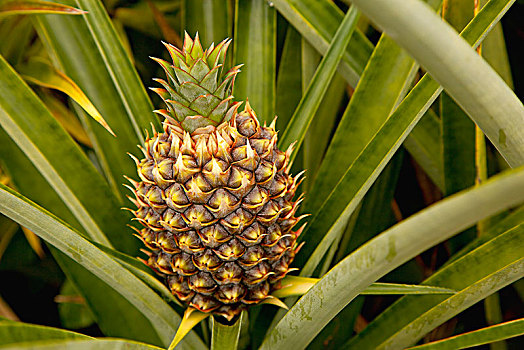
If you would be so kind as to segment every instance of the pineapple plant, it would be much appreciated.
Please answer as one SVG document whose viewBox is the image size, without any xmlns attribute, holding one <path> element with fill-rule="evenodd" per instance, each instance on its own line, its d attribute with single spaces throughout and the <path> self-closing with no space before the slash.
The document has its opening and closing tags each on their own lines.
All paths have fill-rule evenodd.
<svg viewBox="0 0 524 350">
<path fill-rule="evenodd" d="M 524 107 L 515 94 L 521 94 L 518 49 L 524 7 L 513 0 L 468 1 L 462 0 L 276 0 L 268 1 L 168 0 L 105 1 L 95 0 L 0 0 L 0 168 L 10 183 L 0 182 L 0 343 L 2 349 L 227 349 L 402 349 L 417 345 L 455 348 L 499 342 L 491 348 L 520 348 L 522 329 L 524 209 L 524 149 Z M 41 238 L 44 254 L 39 257 L 23 235 L 29 230 Z M 146 91 L 153 78 L 157 86 Z M 299 221 L 308 213 L 307 225 Z"/>
<path fill-rule="evenodd" d="M 223 316 L 230 321 L 249 305 L 272 300 L 271 292 L 277 289 L 288 272 L 297 250 L 296 240 L 300 231 L 291 231 L 299 219 L 295 215 L 300 200 L 293 200 L 299 181 L 299 176 L 291 177 L 289 159 L 292 146 L 285 152 L 278 149 L 274 124 L 261 126 L 254 111 L 247 100 L 243 111 L 238 111 L 240 103 L 233 101 L 232 91 L 235 78 L 239 71 L 238 65 L 225 72 L 223 65 L 230 40 L 225 40 L 204 50 L 197 34 L 194 40 L 186 33 L 182 50 L 166 43 L 173 63 L 155 59 L 163 67 L 168 80 L 156 79 L 164 88 L 153 88 L 169 108 L 155 111 L 165 118 L 162 133 L 156 133 L 145 141 L 144 159 L 135 159 L 140 182 L 132 181 L 136 219 L 145 226 L 137 235 L 149 249 L 147 264 L 163 277 L 173 294 L 192 309 Z"/>
</svg>

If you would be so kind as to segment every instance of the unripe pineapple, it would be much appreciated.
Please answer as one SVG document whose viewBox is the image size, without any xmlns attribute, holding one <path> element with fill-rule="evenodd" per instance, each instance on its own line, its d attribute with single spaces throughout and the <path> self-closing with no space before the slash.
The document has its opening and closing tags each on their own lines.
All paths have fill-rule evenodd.
<svg viewBox="0 0 524 350">
<path fill-rule="evenodd" d="M 153 89 L 166 103 L 169 109 L 155 111 L 165 117 L 163 132 L 145 140 L 144 158 L 136 161 L 140 182 L 133 181 L 136 207 L 135 216 L 144 226 L 138 235 L 149 250 L 147 264 L 165 278 L 166 284 L 177 298 L 191 308 L 224 316 L 230 320 L 249 305 L 267 301 L 273 291 L 279 287 L 279 281 L 288 273 L 297 249 L 296 240 L 300 230 L 293 233 L 292 229 L 299 219 L 295 215 L 300 200 L 293 200 L 299 181 L 289 174 L 289 158 L 291 148 L 285 153 L 277 148 L 277 135 L 273 126 L 261 126 L 253 110 L 246 101 L 244 111 L 238 113 L 239 103 L 232 100 L 233 83 L 240 65 L 221 75 L 224 60 L 230 41 L 225 41 L 204 51 L 197 36 L 194 41 L 186 34 L 182 51 L 167 43 L 173 64 L 155 58 L 166 72 L 168 80 L 156 79 L 164 88 Z"/>
</svg>

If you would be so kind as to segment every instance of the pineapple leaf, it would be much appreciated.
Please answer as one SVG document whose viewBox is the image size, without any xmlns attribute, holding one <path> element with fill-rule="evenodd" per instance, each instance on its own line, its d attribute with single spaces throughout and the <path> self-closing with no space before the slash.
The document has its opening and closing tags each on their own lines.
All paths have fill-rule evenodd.
<svg viewBox="0 0 524 350">
<path fill-rule="evenodd" d="M 31 83 L 61 91 L 66 94 L 85 109 L 84 110 L 110 133 L 116 137 L 115 133 L 113 131 L 96 108 L 74 81 L 61 72 L 57 70 L 47 62 L 41 59 L 33 58 L 26 64 L 17 66 L 17 70 L 25 80 Z"/>
<path fill-rule="evenodd" d="M 93 339 L 95 338 L 78 333 L 56 328 L 37 325 L 28 324 L 20 322 L 5 321 L 0 319 L 0 346 L 5 347 L 3 346 L 14 344 L 13 346 L 20 346 L 16 343 L 27 342 L 32 342 L 50 340 L 56 341 L 65 340 L 74 340 Z"/>
<path fill-rule="evenodd" d="M 295 150 L 290 158 L 293 160 L 304 138 L 308 128 L 318 108 L 331 80 L 334 75 L 339 62 L 355 28 L 359 17 L 359 14 L 355 7 L 351 7 L 346 15 L 332 42 L 328 51 L 322 60 L 309 85 L 294 113 L 282 137 L 279 142 L 280 148 L 286 149 L 292 142 L 297 142 Z"/>
<path fill-rule="evenodd" d="M 373 283 L 359 294 L 364 295 L 395 295 L 412 294 L 416 295 L 439 294 L 454 294 L 456 291 L 446 288 L 423 285 L 413 285 L 389 283 Z M 275 291 L 272 295 L 278 298 L 282 298 L 290 296 L 298 296 L 303 295 L 317 283 L 320 279 L 295 276 L 286 276 L 282 281 L 282 289 Z"/>
<path fill-rule="evenodd" d="M 400 1 L 374 0 L 358 0 L 353 3 L 383 29 L 395 38 L 398 44 L 406 49 L 446 90 L 450 95 L 482 130 L 511 166 L 524 165 L 524 135 L 520 129 L 521 121 L 524 117 L 524 107 L 513 91 L 491 67 L 472 49 L 464 39 L 457 36 L 455 31 L 435 14 L 428 9 L 427 5 L 417 0 Z M 388 11 L 394 11 L 403 15 L 393 21 Z M 501 1 L 508 9 L 514 1 Z"/>
<path fill-rule="evenodd" d="M 173 339 L 170 344 L 168 350 L 174 350 L 176 347 L 193 328 L 198 324 L 205 319 L 210 316 L 210 314 L 201 312 L 191 308 L 187 308 L 180 324 Z"/>
<path fill-rule="evenodd" d="M 0 124 L 9 135 L 32 161 L 45 178 L 53 187 L 91 237 L 99 242 L 110 245 L 112 241 L 118 247 L 126 251 L 133 250 L 135 243 L 125 239 L 126 233 L 121 230 L 127 220 L 125 215 L 118 209 L 118 201 L 112 194 L 105 181 L 80 149 L 52 116 L 45 107 L 24 82 L 0 56 L 0 89 L 4 92 L 0 96 Z M 19 96 L 24 98 L 23 106 L 17 103 Z M 105 232 L 110 233 L 109 237 L 105 236 Z M 107 199 L 101 202 L 99 198 Z"/>
<path fill-rule="evenodd" d="M 276 66 L 276 9 L 266 1 L 247 1 L 237 0 L 235 13 L 234 62 L 240 62 L 245 64 L 242 74 L 236 80 L 233 93 L 237 99 L 244 100 L 249 99 L 256 112 L 261 123 L 268 122 L 275 117 L 275 88 Z M 239 30 L 249 28 L 249 30 L 244 30 L 241 36 Z"/>
<path fill-rule="evenodd" d="M 426 74 L 416 85 L 388 119 L 347 170 L 338 184 L 313 218 L 302 237 L 307 237 L 309 244 L 303 248 L 308 259 L 307 265 L 302 269 L 302 273 L 306 275 L 312 273 L 333 241 L 343 229 L 344 224 L 374 181 L 403 141 L 432 103 L 438 96 L 442 88 Z M 487 30 L 495 23 L 508 8 L 505 3 L 492 2 L 486 5 L 464 30 L 463 35 L 471 44 L 478 44 L 479 40 L 487 34 Z M 351 170 L 359 169 L 358 176 Z M 326 227 L 330 227 L 326 232 Z M 315 252 L 311 253 L 312 248 Z M 301 259 L 300 255 L 296 258 Z"/>
<path fill-rule="evenodd" d="M 283 347 L 290 346 L 301 348 L 305 347 L 335 315 L 370 284 L 418 254 L 461 231 L 479 220 L 516 205 L 524 201 L 524 168 L 518 168 L 493 177 L 478 187 L 464 191 L 457 195 L 443 200 L 384 232 L 356 250 L 344 259 L 325 275 L 297 302 L 268 335 L 261 349 L 271 349 L 276 344 Z M 483 285 L 484 290 L 479 294 L 472 294 L 478 302 L 488 290 L 496 290 L 523 276 L 522 245 L 513 248 L 514 254 L 508 254 L 506 261 L 508 269 L 495 272 L 493 280 Z M 514 234 L 517 240 L 522 240 L 523 229 L 518 234 Z M 430 298 L 447 298 L 443 295 Z M 449 308 L 449 314 L 457 308 Z M 439 320 L 434 315 L 430 319 Z M 313 302 L 320 299 L 323 303 Z"/>
<path fill-rule="evenodd" d="M 148 318 L 162 340 L 167 345 L 180 319 L 170 306 L 140 280 L 103 252 L 71 228 L 49 213 L 14 191 L 0 184 L 0 212 L 35 232 L 40 237 L 83 266 L 122 295 Z M 185 340 L 197 348 L 203 348 L 203 344 L 197 336 L 193 334 Z"/>
<path fill-rule="evenodd" d="M 498 289 L 506 282 L 506 278 L 512 278 L 510 273 L 505 278 L 500 275 L 511 266 L 515 268 L 523 263 L 523 249 L 520 243 L 524 236 L 524 226 L 521 222 L 518 226 L 510 228 L 501 234 L 494 237 L 467 254 L 441 269 L 421 283 L 425 284 L 444 284 L 459 292 L 451 296 L 435 296 L 418 300 L 409 296 L 401 298 L 390 307 L 378 318 L 372 322 L 372 326 L 356 336 L 347 343 L 348 346 L 379 348 L 386 343 L 395 344 L 404 348 L 414 343 L 425 334 L 430 327 L 435 327 L 469 306 L 481 300 Z M 497 283 L 493 278 L 497 275 L 501 278 Z M 416 327 L 417 331 L 412 332 L 405 331 Z M 495 252 L 504 250 L 504 256 Z M 395 318 L 394 324 L 387 321 Z M 522 275 L 522 268 L 517 273 Z"/>
<path fill-rule="evenodd" d="M 365 147 L 388 118 L 395 107 L 404 96 L 406 87 L 410 87 L 414 72 L 419 68 L 410 56 L 384 33 L 380 39 L 364 71 L 352 97 L 333 136 L 319 170 L 314 185 L 310 190 L 311 194 L 306 200 L 305 206 L 312 212 L 316 211 L 340 179 L 345 171 Z"/>
<path fill-rule="evenodd" d="M 4 16 L 13 15 L 43 14 L 61 14 L 78 15 L 85 14 L 88 12 L 73 7 L 49 1 L 29 0 L 9 0 L 0 2 L 0 19 Z"/>
<path fill-rule="evenodd" d="M 305 39 L 322 55 L 326 53 L 344 16 L 342 12 L 332 1 L 326 0 L 276 0 L 272 2 L 281 15 L 285 17 L 302 36 Z M 340 73 L 352 87 L 356 87 L 361 74 L 373 50 L 373 45 L 360 30 L 356 29 L 346 49 L 338 69 Z"/>
<path fill-rule="evenodd" d="M 524 318 L 510 321 L 487 327 L 473 331 L 421 345 L 409 348 L 409 349 L 424 350 L 424 349 L 465 348 L 487 344 L 510 338 L 519 336 L 524 334 Z"/>
</svg>

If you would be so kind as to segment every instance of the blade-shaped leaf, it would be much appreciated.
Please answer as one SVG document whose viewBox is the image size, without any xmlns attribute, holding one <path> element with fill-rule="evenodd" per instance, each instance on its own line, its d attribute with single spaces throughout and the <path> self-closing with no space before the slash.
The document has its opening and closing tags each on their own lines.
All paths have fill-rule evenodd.
<svg viewBox="0 0 524 350">
<path fill-rule="evenodd" d="M 169 305 L 141 281 L 106 254 L 52 215 L 20 195 L 0 184 L 0 211 L 7 216 L 30 229 L 63 253 L 83 266 L 122 295 L 142 312 L 150 321 L 165 345 L 169 343 L 181 319 L 172 309 Z M 185 346 L 197 349 L 204 347 L 197 335 L 191 334 L 185 338 Z"/>
<path fill-rule="evenodd" d="M 78 350 L 97 350 L 101 349 L 124 350 L 161 350 L 161 348 L 147 344 L 124 340 L 116 339 L 94 339 L 92 340 L 67 340 L 53 341 L 52 343 L 46 342 L 33 342 L 20 344 L 16 344 L 12 346 L 8 346 L 2 349 L 13 350 L 59 350 L 63 349 Z"/>
<path fill-rule="evenodd" d="M 118 137 L 114 138 L 102 128 L 87 117 L 84 112 L 76 107 L 77 114 L 83 120 L 92 142 L 99 162 L 114 192 L 122 205 L 128 192 L 122 185 L 122 174 L 131 175 L 136 173 L 135 165 L 125 154 L 137 152 L 136 145 L 144 141 L 145 130 L 150 128 L 152 122 L 159 131 L 159 122 L 152 112 L 153 108 L 143 86 L 109 20 L 99 1 L 87 0 L 78 6 L 89 7 L 87 16 L 56 16 L 44 15 L 34 19 L 38 34 L 57 68 L 73 80 L 93 103 Z M 75 4 L 74 0 L 61 0 L 62 3 Z"/>
<path fill-rule="evenodd" d="M 441 131 L 440 120 L 433 111 L 429 109 L 405 140 L 403 145 L 411 155 L 423 169 L 437 187 L 442 191 L 444 190 L 441 148 Z"/>
<path fill-rule="evenodd" d="M 77 15 L 84 14 L 87 12 L 76 8 L 56 3 L 50 1 L 28 0 L 8 0 L 2 2 L 0 5 L 0 17 L 10 15 L 44 14 L 47 13 Z"/>
<path fill-rule="evenodd" d="M 347 257 L 320 279 L 289 311 L 266 338 L 261 349 L 270 349 L 276 346 L 303 349 L 336 314 L 369 285 L 397 267 L 429 248 L 451 237 L 458 232 L 480 220 L 524 201 L 524 167 L 494 177 L 479 187 L 465 191 L 442 201 L 416 214 L 384 232 L 361 247 Z M 521 244 L 520 250 L 524 249 Z"/>
<path fill-rule="evenodd" d="M 502 79 L 451 27 L 444 22 L 420 0 L 357 0 L 352 2 L 382 28 L 400 45 L 404 47 L 446 90 L 482 130 L 512 167 L 524 163 L 524 135 L 521 131 L 524 117 L 524 106 Z M 392 11 L 400 16 L 389 16 Z M 512 1 L 506 6 L 511 6 Z"/>
<path fill-rule="evenodd" d="M 53 340 L 92 339 L 94 338 L 78 333 L 56 328 L 48 327 L 17 322 L 0 320 L 0 346 L 25 342 L 48 340 Z"/>
<path fill-rule="evenodd" d="M 35 58 L 23 65 L 17 67 L 17 71 L 26 81 L 45 87 L 59 90 L 66 94 L 83 107 L 86 112 L 109 132 L 114 136 L 116 136 L 107 123 L 95 107 L 79 87 L 68 77 L 43 60 Z"/>
<path fill-rule="evenodd" d="M 362 295 L 391 295 L 414 294 L 422 295 L 429 294 L 454 294 L 456 291 L 446 288 L 423 285 L 413 285 L 389 283 L 373 283 L 360 293 Z M 286 297 L 296 295 L 303 295 L 317 283 L 321 279 L 311 278 L 307 278 L 295 276 L 287 276 L 282 282 L 283 287 L 271 294 L 277 298 Z"/>
<path fill-rule="evenodd" d="M 348 219 L 374 181 L 414 126 L 437 97 L 442 89 L 439 85 L 426 74 L 416 85 L 388 119 L 347 170 L 340 181 L 312 219 L 300 239 L 308 238 L 308 243 L 305 247 L 307 252 L 314 248 L 314 253 L 304 254 L 308 257 L 308 261 L 301 271 L 301 275 L 306 276 L 312 273 L 333 241 L 344 228 Z M 489 32 L 491 25 L 497 22 L 509 7 L 506 5 L 512 1 L 510 0 L 504 2 L 492 1 L 485 6 L 462 33 L 474 45 Z M 304 259 L 298 255 L 297 260 Z"/>
<path fill-rule="evenodd" d="M 228 7 L 220 0 L 204 0 L 200 1 L 184 0 L 182 3 L 184 25 L 182 26 L 192 37 L 198 32 L 201 41 L 206 47 L 213 42 L 217 44 L 226 38 L 231 36 L 230 30 L 231 26 L 231 18 Z"/>
<path fill-rule="evenodd" d="M 41 102 L 23 81 L 0 56 L 0 124 L 9 135 L 29 158 L 58 194 L 92 238 L 107 245 L 111 241 L 117 248 L 127 251 L 134 251 L 136 243 L 129 239 L 129 235 L 124 228 L 128 217 L 118 207 L 118 202 L 112 194 L 105 181 L 78 146 L 51 115 Z"/>
<path fill-rule="evenodd" d="M 426 350 L 430 350 L 459 349 L 482 345 L 522 335 L 524 334 L 524 318 L 511 321 L 484 328 L 437 341 L 409 348 L 409 349 Z"/>
<path fill-rule="evenodd" d="M 146 317 L 124 298 L 110 287 L 87 270 L 51 246 L 48 247 L 62 270 L 74 284 L 90 309 L 100 329 L 107 335 L 143 341 L 153 344 L 162 344 L 154 329 Z M 0 128 L 0 157 L 3 169 L 7 171 L 13 178 L 13 185 L 22 193 L 44 207 L 49 209 L 58 216 L 73 226 L 81 229 L 82 227 L 58 196 L 29 160 L 6 134 Z"/>
<path fill-rule="evenodd" d="M 276 8 L 301 34 L 320 54 L 324 55 L 327 51 L 344 16 L 342 12 L 334 3 L 328 0 L 276 0 L 272 2 Z M 340 73 L 352 87 L 356 87 L 358 81 L 367 61 L 371 54 L 374 45 L 357 29 L 352 37 L 344 54 L 338 69 Z"/>
<path fill-rule="evenodd" d="M 276 11 L 268 2 L 255 0 L 236 0 L 234 46 L 234 63 L 239 64 L 244 64 L 241 74 L 236 78 L 234 90 L 235 98 L 243 100 L 248 99 L 261 122 L 270 121 L 275 117 L 276 45 Z"/>
<path fill-rule="evenodd" d="M 380 127 L 388 117 L 405 92 L 406 86 L 411 84 L 412 76 L 417 67 L 412 59 L 386 35 L 382 35 L 366 67 L 359 83 L 336 130 L 318 173 L 315 184 L 306 200 L 305 206 L 312 212 L 316 211 L 336 185 L 349 166 L 356 158 L 377 132 Z"/>
<path fill-rule="evenodd" d="M 309 126 L 319 106 L 333 76 L 334 76 L 337 66 L 342 56 L 356 25 L 359 15 L 358 11 L 352 6 L 348 11 L 336 34 L 328 51 L 320 63 L 310 83 L 294 113 L 292 118 L 279 142 L 281 147 L 279 147 L 285 149 L 294 142 L 297 142 L 295 151 L 291 157 L 293 159 L 303 140 Z"/>
</svg>

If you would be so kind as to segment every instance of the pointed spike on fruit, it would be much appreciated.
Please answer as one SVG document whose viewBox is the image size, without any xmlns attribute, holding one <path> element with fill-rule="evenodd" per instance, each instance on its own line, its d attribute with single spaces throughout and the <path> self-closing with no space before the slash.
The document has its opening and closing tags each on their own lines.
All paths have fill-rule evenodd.
<svg viewBox="0 0 524 350">
<path fill-rule="evenodd" d="M 125 175 L 122 176 L 136 188 L 138 185 L 140 183 L 131 178 Z"/>
<path fill-rule="evenodd" d="M 191 50 L 191 57 L 196 60 L 197 59 L 203 56 L 203 49 L 200 41 L 198 31 L 195 36 L 195 37 L 192 49 Z"/>
<path fill-rule="evenodd" d="M 232 39 L 227 39 L 224 44 L 220 49 L 216 58 L 215 59 L 214 65 L 222 64 L 225 62 L 225 58 L 227 53 L 228 48 L 232 41 Z"/>
<path fill-rule="evenodd" d="M 179 54 L 181 54 L 180 50 L 173 45 L 169 43 L 162 41 L 162 44 L 165 46 L 169 53 L 172 60 L 174 66 L 178 66 L 178 63 L 180 58 Z"/>
<path fill-rule="evenodd" d="M 253 112 L 253 110 L 250 105 L 249 100 L 250 99 L 246 98 L 246 103 L 244 108 L 244 112 L 246 112 L 250 114 L 250 116 Z"/>
<path fill-rule="evenodd" d="M 278 298 L 272 295 L 268 295 L 261 303 L 262 304 L 269 304 L 277 306 L 286 310 L 289 310 L 289 307 L 282 301 Z"/>
<path fill-rule="evenodd" d="M 188 31 L 184 31 L 184 35 L 183 52 L 184 54 L 191 52 L 191 50 L 193 46 L 193 41 L 191 37 L 187 32 Z"/>
<path fill-rule="evenodd" d="M 294 232 L 295 237 L 297 237 L 297 238 L 301 235 L 305 228 L 307 224 L 305 222 L 298 230 Z"/>
<path fill-rule="evenodd" d="M 298 245 L 298 246 L 295 250 L 295 254 L 296 254 L 300 251 L 303 246 L 304 246 L 305 242 L 302 242 L 302 243 Z"/>
<path fill-rule="evenodd" d="M 140 162 L 137 157 L 136 157 L 132 154 L 128 152 L 127 153 L 127 154 L 135 163 L 137 167 L 140 163 Z"/>
<path fill-rule="evenodd" d="M 270 129 L 276 130 L 276 122 L 278 117 L 276 115 L 269 126 Z"/>
<path fill-rule="evenodd" d="M 204 313 L 197 310 L 193 308 L 189 307 L 184 313 L 183 319 L 178 328 L 173 340 L 167 350 L 174 350 L 178 344 L 195 326 L 206 318 L 211 314 L 209 313 Z"/>
</svg>

